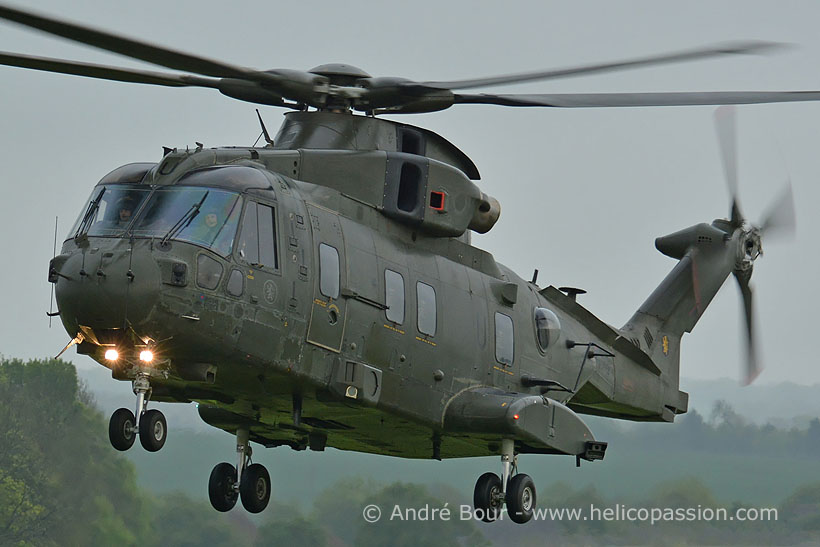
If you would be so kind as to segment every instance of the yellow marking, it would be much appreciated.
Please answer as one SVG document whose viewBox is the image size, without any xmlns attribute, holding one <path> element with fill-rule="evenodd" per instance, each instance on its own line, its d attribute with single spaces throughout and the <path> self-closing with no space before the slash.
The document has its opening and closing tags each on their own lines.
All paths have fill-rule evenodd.
<svg viewBox="0 0 820 547">
<path fill-rule="evenodd" d="M 383 326 L 388 329 L 401 334 L 404 335 L 405 333 L 404 331 L 390 325 L 386 324 L 383 325 Z"/>
<path fill-rule="evenodd" d="M 507 403 L 508 404 L 507 402 L 503 402 L 501 405 L 502 407 L 506 407 Z"/>
<path fill-rule="evenodd" d="M 338 313 L 340 313 L 340 311 L 338 307 L 334 304 L 330 304 L 330 305 L 328 308 L 329 310 L 333 310 L 337 312 Z"/>
<path fill-rule="evenodd" d="M 327 307 L 327 303 L 325 301 L 318 299 L 314 299 L 314 303 L 322 307 Z"/>
<path fill-rule="evenodd" d="M 251 280 L 255 279 L 254 278 L 254 276 L 249 274 L 248 276 L 247 274 L 247 278 Z"/>
<path fill-rule="evenodd" d="M 669 347 L 669 343 L 668 338 L 665 334 L 662 339 L 663 351 L 664 355 L 668 355 Z"/>
<path fill-rule="evenodd" d="M 423 342 L 435 347 L 437 345 L 436 343 L 426 339 L 416 336 L 415 339 L 419 341 Z"/>
<path fill-rule="evenodd" d="M 496 366 L 493 367 L 493 369 L 498 371 L 509 375 L 511 376 L 515 374 L 514 373 L 510 371 L 505 370 Z"/>
</svg>

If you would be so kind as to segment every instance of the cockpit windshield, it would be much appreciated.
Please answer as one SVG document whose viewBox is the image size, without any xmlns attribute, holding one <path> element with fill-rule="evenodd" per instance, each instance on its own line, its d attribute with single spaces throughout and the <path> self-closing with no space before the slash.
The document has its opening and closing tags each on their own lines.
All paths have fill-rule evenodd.
<svg viewBox="0 0 820 547">
<path fill-rule="evenodd" d="M 69 239 L 85 234 L 91 236 L 121 236 L 133 219 L 134 214 L 150 192 L 150 187 L 136 184 L 111 184 L 96 187 L 68 235 Z"/>
<path fill-rule="evenodd" d="M 135 237 L 155 237 L 159 239 L 166 238 L 193 243 L 210 249 L 223 256 L 231 255 L 241 209 L 241 199 L 237 193 L 214 188 L 198 187 L 169 186 L 157 188 L 144 208 L 131 231 Z"/>
</svg>

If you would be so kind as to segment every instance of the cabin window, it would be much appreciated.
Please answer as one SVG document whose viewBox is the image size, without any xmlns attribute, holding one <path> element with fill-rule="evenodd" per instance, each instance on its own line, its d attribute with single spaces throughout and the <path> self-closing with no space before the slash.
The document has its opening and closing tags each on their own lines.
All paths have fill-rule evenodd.
<svg viewBox="0 0 820 547">
<path fill-rule="evenodd" d="M 404 281 L 401 274 L 392 270 L 386 269 L 384 274 L 385 280 L 385 301 L 387 308 L 385 312 L 387 320 L 398 324 L 402 324 L 404 320 L 405 306 L 405 298 Z"/>
<path fill-rule="evenodd" d="M 216 260 L 204 254 L 197 255 L 197 268 L 196 281 L 197 285 L 203 288 L 212 290 L 217 288 L 223 272 L 223 266 Z"/>
<path fill-rule="evenodd" d="M 422 282 L 417 282 L 417 324 L 419 332 L 431 336 L 435 335 L 437 324 L 436 296 L 435 289 L 431 286 Z"/>
<path fill-rule="evenodd" d="M 495 319 L 496 349 L 496 360 L 507 367 L 513 363 L 514 355 L 514 328 L 512 318 L 500 312 L 495 312 Z"/>
<path fill-rule="evenodd" d="M 335 299 L 339 297 L 340 287 L 340 268 L 339 255 L 337 249 L 322 242 L 319 246 L 320 270 L 320 293 L 329 298 Z"/>
<path fill-rule="evenodd" d="M 275 212 L 272 207 L 254 202 L 248 202 L 242 224 L 242 230 L 239 243 L 239 255 L 241 260 L 253 266 L 278 269 L 278 257 L 276 240 L 275 217 Z"/>
<path fill-rule="evenodd" d="M 226 287 L 226 291 L 232 296 L 238 297 L 242 295 L 244 290 L 244 275 L 239 269 L 233 269 L 228 279 Z"/>
<path fill-rule="evenodd" d="M 536 337 L 539 348 L 543 351 L 555 343 L 560 334 L 560 323 L 557 316 L 550 309 L 540 308 L 535 308 L 534 316 L 536 332 Z"/>
</svg>

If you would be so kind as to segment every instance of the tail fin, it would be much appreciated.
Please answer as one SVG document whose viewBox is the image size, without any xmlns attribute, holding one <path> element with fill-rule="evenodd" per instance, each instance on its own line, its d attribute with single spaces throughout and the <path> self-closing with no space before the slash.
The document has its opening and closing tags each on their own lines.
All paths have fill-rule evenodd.
<svg viewBox="0 0 820 547">
<path fill-rule="evenodd" d="M 731 198 L 731 220 L 716 220 L 711 225 L 700 224 L 656 240 L 656 247 L 663 253 L 680 261 L 677 265 L 637 311 L 623 328 L 623 332 L 640 346 L 642 337 L 648 346 L 647 352 L 665 374 L 664 385 L 677 387 L 679 374 L 679 342 L 684 332 L 691 332 L 706 308 L 730 274 L 734 274 L 741 292 L 746 320 L 746 367 L 745 382 L 750 383 L 760 370 L 755 349 L 752 290 L 749 284 L 754 262 L 762 253 L 761 236 L 772 232 L 793 233 L 795 228 L 795 215 L 790 185 L 786 184 L 786 190 L 773 204 L 761 223 L 757 225 L 747 223 L 740 210 L 737 174 L 735 115 L 733 107 L 723 106 L 717 109 L 715 117 L 727 184 Z"/>
<path fill-rule="evenodd" d="M 737 267 L 748 234 L 741 229 L 735 229 L 729 221 L 717 220 L 710 224 L 699 224 L 673 234 L 656 239 L 656 246 L 663 254 L 678 259 L 678 263 L 620 330 L 646 351 L 661 371 L 663 382 L 669 394 L 665 399 L 672 401 L 678 400 L 680 341 L 684 333 L 692 330 L 727 278 Z M 674 404 L 668 405 L 685 412 Z"/>
</svg>

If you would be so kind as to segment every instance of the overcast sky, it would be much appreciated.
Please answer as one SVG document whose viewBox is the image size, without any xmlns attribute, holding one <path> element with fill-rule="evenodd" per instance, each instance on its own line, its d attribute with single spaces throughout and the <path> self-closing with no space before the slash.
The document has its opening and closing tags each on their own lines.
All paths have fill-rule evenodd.
<svg viewBox="0 0 820 547">
<path fill-rule="evenodd" d="M 26 7 L 210 57 L 257 68 L 308 68 L 328 62 L 349 62 L 376 76 L 400 76 L 421 80 L 446 80 L 558 67 L 653 54 L 729 40 L 754 39 L 794 43 L 797 47 L 777 55 L 736 57 L 486 90 L 492 92 L 590 92 L 820 89 L 820 35 L 815 31 L 820 11 L 818 2 L 665 2 L 651 1 L 537 2 L 430 2 L 252 2 L 164 1 L 116 2 L 28 0 Z M 501 220 L 490 233 L 473 240 L 527 279 L 538 268 L 540 285 L 577 286 L 590 291 L 579 301 L 606 321 L 620 327 L 675 263 L 654 250 L 654 238 L 729 213 L 710 107 L 552 110 L 465 105 L 439 113 L 401 117 L 402 121 L 432 129 L 458 145 L 474 160 L 482 175 L 479 186 L 502 203 Z M 0 160 L 3 197 L 0 203 L 2 312 L 0 316 L 0 351 L 7 357 L 43 357 L 56 354 L 69 338 L 58 321 L 48 330 L 49 285 L 46 280 L 55 216 L 59 216 L 60 243 L 95 184 L 108 171 L 130 161 L 159 161 L 163 145 L 252 145 L 259 132 L 253 106 L 227 98 L 212 90 L 174 89 L 104 81 L 0 67 Z M 756 289 L 764 370 L 758 382 L 820 383 L 820 368 L 810 344 L 818 329 L 818 246 L 813 231 L 820 194 L 820 103 L 744 106 L 738 109 L 741 194 L 745 216 L 756 220 L 790 176 L 797 201 L 798 231 L 794 241 L 764 243 L 765 255 L 756 263 L 753 284 Z M 683 345 L 681 375 L 692 378 L 739 377 L 742 337 L 739 294 L 731 278 Z M 0 22 L 0 50 L 128 66 L 153 67 Z M 270 129 L 280 125 L 283 109 L 261 110 Z M 79 366 L 99 366 L 71 351 L 69 357 Z"/>
</svg>

